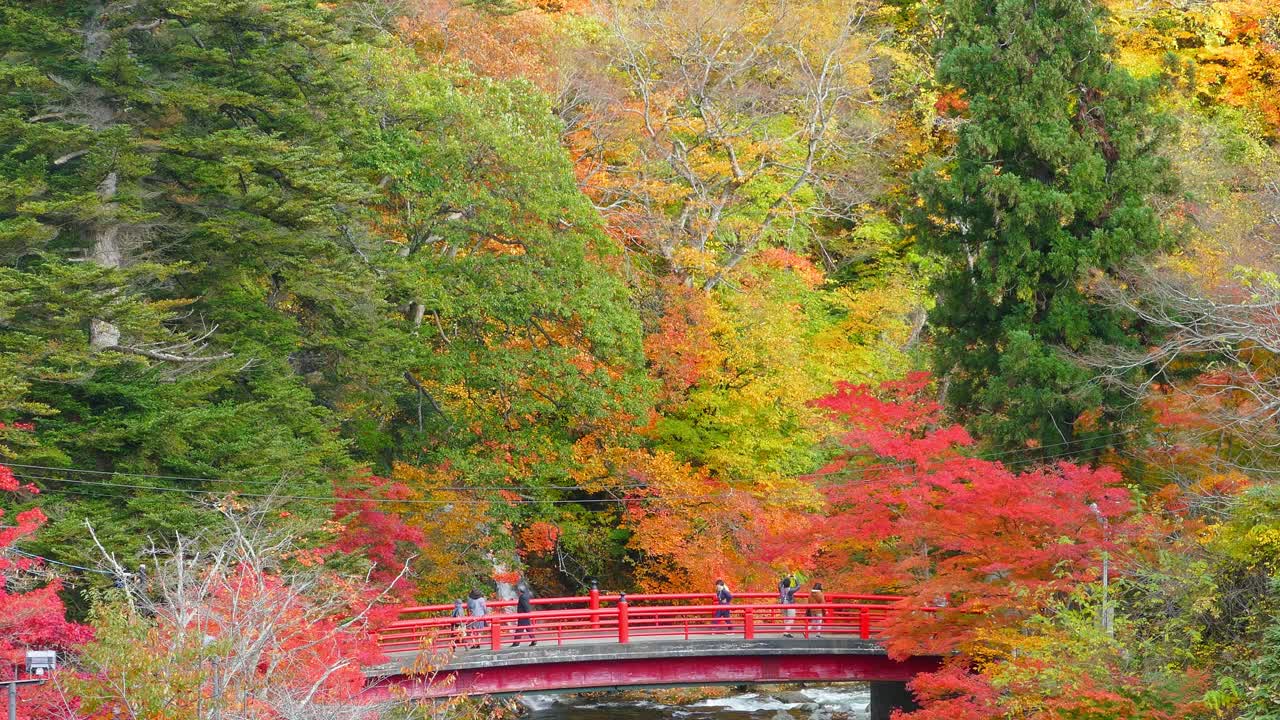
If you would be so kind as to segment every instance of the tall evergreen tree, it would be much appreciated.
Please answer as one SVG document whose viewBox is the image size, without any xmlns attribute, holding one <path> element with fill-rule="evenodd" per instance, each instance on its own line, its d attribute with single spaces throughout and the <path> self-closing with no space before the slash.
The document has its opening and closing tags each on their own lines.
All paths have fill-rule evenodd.
<svg viewBox="0 0 1280 720">
<path fill-rule="evenodd" d="M 602 268 L 609 246 L 593 206 L 578 190 L 547 99 L 525 83 L 493 83 L 447 68 L 424 68 L 393 36 L 348 14 L 360 8 L 311 0 L 0 2 L 0 425 L 39 417 L 35 432 L 0 438 L 45 488 L 64 497 L 41 539 L 44 553 L 84 562 L 83 518 L 91 517 L 110 548 L 126 552 L 148 536 L 198 528 L 208 492 L 278 493 L 324 498 L 358 466 L 408 460 L 451 465 L 477 485 L 565 486 L 573 442 L 614 417 L 646 418 L 639 323 L 620 280 Z M 321 502 L 298 502 L 316 518 L 330 510 Z"/>
<path fill-rule="evenodd" d="M 1152 107 L 1155 80 L 1139 80 L 1111 64 L 1111 39 L 1101 30 L 1105 12 L 1091 0 L 950 0 L 938 76 L 960 117 L 954 155 L 923 170 L 914 180 L 921 200 L 914 224 L 921 242 L 943 258 L 944 269 L 936 283 L 937 307 L 931 317 L 939 372 L 948 386 L 948 401 L 994 447 L 1041 448 L 1039 455 L 1085 454 L 1112 443 L 1136 420 L 1130 402 L 1095 382 L 1069 356 L 1093 341 L 1131 346 L 1139 333 L 1124 316 L 1090 298 L 1091 274 L 1110 271 L 1165 246 L 1167 236 L 1149 199 L 1173 188 L 1170 170 L 1157 151 L 1171 124 Z"/>
<path fill-rule="evenodd" d="M 0 291 L 8 299 L 0 313 L 0 355 L 13 359 L 12 399 L 48 415 L 36 425 L 41 447 L 18 456 L 24 464 L 97 469 L 98 475 L 49 476 L 40 482 L 75 501 L 60 505 L 43 540 L 53 545 L 83 533 L 82 518 L 92 517 L 116 548 L 141 542 L 147 532 L 189 530 L 202 522 L 198 503 L 171 490 L 326 493 L 333 475 L 352 465 L 325 409 L 316 404 L 304 381 L 306 360 L 341 334 L 377 320 L 375 287 L 357 258 L 337 241 L 337 228 L 368 190 L 343 165 L 337 119 L 354 79 L 340 56 L 350 37 L 317 3 L 94 2 L 0 2 Z M 234 479 L 233 484 L 111 477 L 111 471 Z M 179 486 L 160 493 L 137 489 L 151 484 Z"/>
</svg>

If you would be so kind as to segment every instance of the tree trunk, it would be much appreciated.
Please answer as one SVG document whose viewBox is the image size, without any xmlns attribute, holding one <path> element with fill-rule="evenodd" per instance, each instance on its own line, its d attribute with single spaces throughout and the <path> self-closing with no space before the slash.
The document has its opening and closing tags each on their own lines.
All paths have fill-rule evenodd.
<svg viewBox="0 0 1280 720">
<path fill-rule="evenodd" d="M 101 222 L 94 220 L 84 231 L 89 249 L 88 259 L 95 264 L 106 268 L 117 269 L 123 266 L 124 260 L 120 240 L 121 227 L 119 223 L 111 222 Z M 120 332 L 117 326 L 106 320 L 95 318 L 90 322 L 90 348 L 94 351 L 101 351 L 119 344 Z M 118 175 L 112 170 L 97 188 L 98 195 L 104 203 L 109 218 L 118 204 L 110 201 L 115 197 Z"/>
<path fill-rule="evenodd" d="M 115 170 L 111 170 L 97 187 L 97 194 L 103 205 L 97 216 L 81 230 L 87 246 L 87 260 L 101 267 L 117 270 L 125 265 L 125 259 L 121 236 L 124 225 L 115 218 L 119 205 L 115 201 L 119 176 Z M 84 27 L 84 46 L 82 56 L 89 64 L 98 62 L 108 45 L 110 39 L 103 6 L 99 3 L 93 9 Z M 82 97 L 91 126 L 95 131 L 104 129 L 114 124 L 116 112 L 104 98 L 101 89 L 91 86 L 85 89 Z M 120 340 L 119 327 L 107 320 L 95 317 L 90 323 L 90 349 L 100 351 L 117 346 Z"/>
</svg>

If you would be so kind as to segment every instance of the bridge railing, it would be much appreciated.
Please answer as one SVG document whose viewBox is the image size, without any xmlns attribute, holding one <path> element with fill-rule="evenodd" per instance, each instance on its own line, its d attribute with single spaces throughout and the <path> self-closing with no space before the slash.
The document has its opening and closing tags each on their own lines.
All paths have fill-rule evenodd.
<svg viewBox="0 0 1280 720">
<path fill-rule="evenodd" d="M 632 605 L 632 596 L 619 597 L 609 606 L 545 610 L 524 613 L 495 613 L 481 617 L 435 617 L 400 619 L 381 630 L 379 644 L 385 653 L 425 649 L 434 651 L 485 648 L 496 651 L 511 645 L 534 643 L 559 645 L 592 642 L 630 643 L 633 639 L 672 639 L 693 640 L 735 637 L 750 639 L 781 636 L 800 637 L 828 636 L 872 639 L 881 635 L 891 616 L 909 610 L 896 596 L 848 596 L 831 594 L 833 602 L 785 604 L 771 603 Z M 702 595 L 639 596 L 646 601 L 698 601 Z M 849 602 L 849 598 L 871 598 L 870 602 Z M 410 613 L 426 612 L 426 608 L 411 608 Z M 557 598 L 574 601 L 582 598 Z M 762 597 L 769 593 L 753 593 Z"/>
<path fill-rule="evenodd" d="M 714 604 L 715 593 L 641 594 L 604 594 L 593 590 L 590 595 L 559 597 L 535 598 L 530 602 L 536 609 L 561 610 L 580 608 L 602 608 L 617 604 L 623 596 L 632 607 L 643 604 L 682 605 Z M 826 598 L 833 602 L 876 603 L 896 603 L 902 599 L 898 596 L 871 594 L 839 593 L 826 593 Z M 399 612 L 402 619 L 410 619 L 406 616 L 419 616 L 433 614 L 446 615 L 453 610 L 453 604 L 435 604 L 402 607 Z M 777 602 L 778 592 L 743 592 L 733 594 L 734 602 L 765 604 Z M 490 611 L 505 611 L 515 607 L 516 600 L 499 600 L 487 602 Z M 808 592 L 796 592 L 796 598 L 802 604 L 808 599 Z"/>
</svg>

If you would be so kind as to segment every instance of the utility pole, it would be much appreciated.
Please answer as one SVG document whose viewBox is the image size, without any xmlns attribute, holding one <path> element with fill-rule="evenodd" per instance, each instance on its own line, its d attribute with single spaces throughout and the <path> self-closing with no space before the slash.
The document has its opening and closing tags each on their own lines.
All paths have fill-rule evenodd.
<svg viewBox="0 0 1280 720">
<path fill-rule="evenodd" d="M 47 680 L 46 674 L 56 669 L 57 663 L 57 652 L 50 650 L 35 650 L 27 649 L 25 660 L 25 667 L 27 674 L 36 676 L 25 679 L 19 679 L 19 666 L 16 662 L 13 666 L 13 680 L 0 681 L 0 685 L 7 685 L 8 707 L 8 720 L 17 720 L 17 690 L 19 685 L 42 684 Z"/>
<path fill-rule="evenodd" d="M 44 684 L 45 678 L 18 679 L 16 665 L 14 671 L 14 679 L 5 681 L 0 681 L 0 684 L 8 685 L 8 720 L 17 720 L 17 689 L 19 685 L 36 684 Z"/>
<path fill-rule="evenodd" d="M 1107 520 L 1102 514 L 1096 502 L 1089 504 L 1089 509 L 1093 512 L 1102 527 L 1104 547 L 1102 551 L 1102 576 L 1101 625 L 1105 633 L 1109 636 L 1114 636 L 1113 617 L 1109 602 L 1109 553 L 1105 548 L 1109 526 Z"/>
</svg>

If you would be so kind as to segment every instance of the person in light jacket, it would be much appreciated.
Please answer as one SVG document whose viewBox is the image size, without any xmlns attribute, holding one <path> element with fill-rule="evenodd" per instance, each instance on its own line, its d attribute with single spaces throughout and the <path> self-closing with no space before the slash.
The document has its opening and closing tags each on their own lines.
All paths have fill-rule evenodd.
<svg viewBox="0 0 1280 720">
<path fill-rule="evenodd" d="M 826 609 L 819 607 L 813 607 L 807 610 L 807 615 L 810 619 L 810 626 L 814 631 L 814 637 L 821 637 L 821 632 Z M 822 583 L 814 583 L 808 597 L 808 602 L 812 605 L 820 605 L 825 604 L 826 600 Z"/>
<path fill-rule="evenodd" d="M 456 620 L 452 628 L 460 644 L 465 642 L 467 634 L 467 623 L 463 620 Z M 462 599 L 455 599 L 453 608 L 450 614 L 450 618 L 465 618 L 467 613 Z"/>
<path fill-rule="evenodd" d="M 795 594 L 799 585 L 793 573 L 786 573 L 779 582 L 779 603 L 785 605 L 795 605 Z M 791 632 L 796 612 L 794 608 L 783 609 L 784 623 L 784 637 L 793 637 Z"/>
<path fill-rule="evenodd" d="M 487 615 L 487 606 L 483 594 L 477 589 L 473 588 L 468 595 L 467 606 L 470 615 L 474 618 L 481 618 Z M 473 620 L 469 625 L 474 643 L 469 647 L 476 648 L 480 648 L 479 640 L 481 633 L 487 626 L 487 622 L 480 620 Z"/>
</svg>

